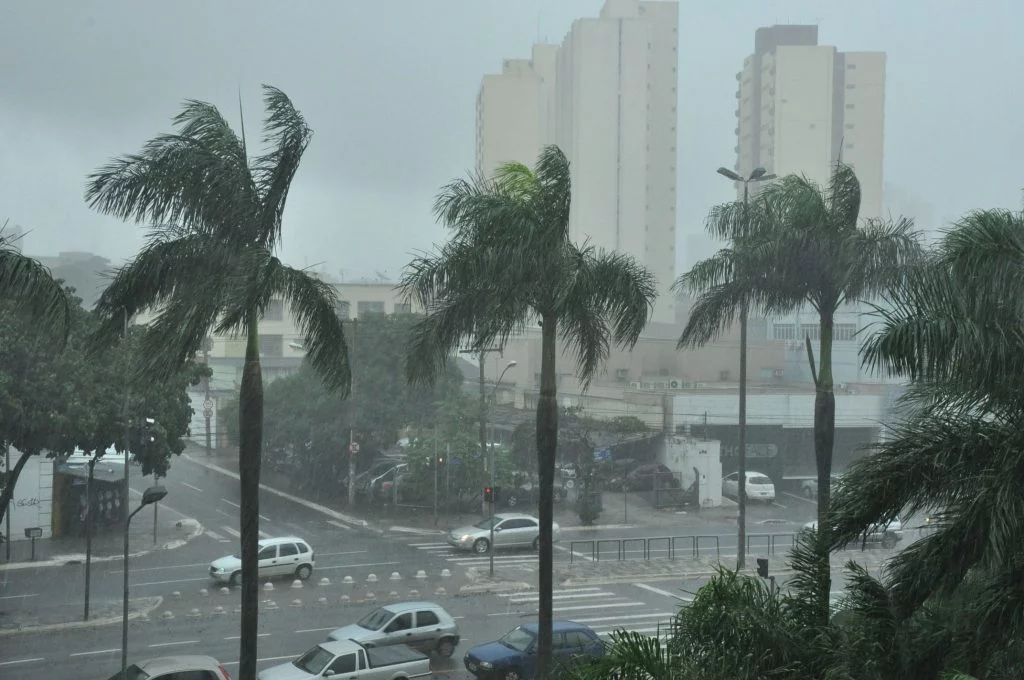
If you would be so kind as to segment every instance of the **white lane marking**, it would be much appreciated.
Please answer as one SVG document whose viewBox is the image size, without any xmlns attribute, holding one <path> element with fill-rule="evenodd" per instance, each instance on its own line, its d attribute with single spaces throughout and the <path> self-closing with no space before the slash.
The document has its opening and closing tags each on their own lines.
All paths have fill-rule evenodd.
<svg viewBox="0 0 1024 680">
<path fill-rule="evenodd" d="M 782 491 L 783 494 L 790 497 L 813 505 L 817 505 L 817 501 L 813 499 L 808 498 L 788 492 Z"/>
<path fill-rule="evenodd" d="M 221 500 L 226 503 L 236 508 L 241 509 L 239 504 L 233 502 L 229 500 L 222 498 Z"/>
<path fill-rule="evenodd" d="M 206 530 L 205 533 L 208 536 L 219 541 L 224 541 L 228 540 L 216 532 L 212 530 Z"/>
<path fill-rule="evenodd" d="M 226 517 L 230 518 L 234 518 L 234 516 L 218 507 L 219 508 L 215 508 L 216 511 Z"/>
<path fill-rule="evenodd" d="M 221 526 L 225 531 L 236 538 L 240 538 L 241 535 L 239 531 L 231 527 L 227 526 Z"/>
<path fill-rule="evenodd" d="M 445 548 L 450 547 L 445 543 L 409 543 L 408 546 L 413 547 L 421 548 L 434 547 L 443 547 Z"/>
<path fill-rule="evenodd" d="M 353 528 L 340 522 L 330 519 L 326 522 L 331 525 L 352 532 Z"/>
<path fill-rule="evenodd" d="M 568 548 L 558 545 L 553 545 L 554 549 L 569 553 L 573 556 L 582 559 L 593 562 L 594 558 L 588 555 L 583 554 L 576 551 L 572 551 Z"/>
<path fill-rule="evenodd" d="M 197 492 L 201 492 L 203 491 L 199 488 L 186 482 L 181 482 L 182 485 L 187 487 Z"/>
<path fill-rule="evenodd" d="M 461 566 L 465 566 L 484 565 L 489 563 L 489 558 L 449 558 L 446 560 Z M 495 557 L 493 561 L 497 564 L 533 564 L 537 562 L 537 558 L 531 558 Z"/>
<path fill-rule="evenodd" d="M 284 656 L 268 657 L 256 659 L 258 663 L 270 661 L 282 660 L 289 659 L 294 659 L 303 653 L 301 652 L 298 653 Z M 238 665 L 240 661 L 230 661 L 228 662 L 223 662 L 223 665 Z"/>
<path fill-rule="evenodd" d="M 574 618 L 573 621 L 579 623 L 598 623 L 606 621 L 632 620 L 655 619 L 665 617 L 671 617 L 675 614 L 668 612 L 658 612 L 650 614 L 626 615 L 607 617 L 585 618 Z"/>
<path fill-rule="evenodd" d="M 181 579 L 152 582 L 136 583 L 130 584 L 134 587 L 138 587 L 158 585 L 204 581 L 211 580 L 207 577 L 203 577 L 201 578 Z"/>
<path fill-rule="evenodd" d="M 75 657 L 93 655 L 105 654 L 117 652 L 120 652 L 120 648 L 114 648 L 116 649 L 99 650 L 69 654 L 69 657 Z"/>
<path fill-rule="evenodd" d="M 349 568 L 373 566 L 387 566 L 401 563 L 397 561 L 389 561 L 391 562 L 375 563 L 352 564 L 346 565 L 340 565 L 318 566 L 314 567 L 317 570 L 342 569 Z"/>
<path fill-rule="evenodd" d="M 307 633 L 314 632 L 319 632 L 336 630 L 337 626 L 332 627 L 319 628 L 309 629 L 305 629 L 293 631 L 297 634 Z"/>
<path fill-rule="evenodd" d="M 565 611 L 578 611 L 598 609 L 609 608 L 632 607 L 637 606 L 648 606 L 644 602 L 612 602 L 603 604 L 591 605 L 577 605 L 566 607 L 553 607 L 552 611 L 558 612 Z"/>
<path fill-rule="evenodd" d="M 189 640 L 187 641 L 181 641 L 160 643 L 156 643 L 148 645 L 148 647 L 153 648 L 165 647 L 195 644 L 199 642 L 198 640 Z"/>
<path fill-rule="evenodd" d="M 271 522 L 270 518 L 264 516 L 260 514 L 261 515 L 258 515 L 260 519 L 267 522 Z"/>
<path fill-rule="evenodd" d="M 42 661 L 46 660 L 41 657 L 36 658 L 31 658 L 21 659 L 4 662 L 0 662 L 0 666 L 7 666 L 28 663 Z"/>
<path fill-rule="evenodd" d="M 21 594 L 23 595 L 18 595 L 0 596 L 0 600 L 12 599 L 19 598 L 29 598 L 38 596 L 38 594 Z"/>
<path fill-rule="evenodd" d="M 579 588 L 573 588 L 559 589 L 554 591 L 555 594 L 586 592 L 595 592 L 603 590 L 599 587 L 581 587 Z M 527 592 L 523 592 L 505 593 L 504 596 L 517 596 L 521 597 L 526 596 L 539 596 L 539 591 L 529 591 Z"/>
<path fill-rule="evenodd" d="M 326 553 L 317 553 L 317 555 L 321 557 L 332 556 L 348 555 L 355 554 L 363 554 L 368 552 L 368 550 L 360 550 L 356 551 L 349 551 Z"/>
<path fill-rule="evenodd" d="M 692 599 L 679 595 L 671 593 L 671 592 L 642 583 L 634 583 L 633 586 L 639 588 L 667 597 L 682 601 L 692 601 Z"/>
<path fill-rule="evenodd" d="M 240 640 L 240 636 L 229 636 L 224 638 L 224 640 Z M 257 636 L 259 638 L 267 637 L 271 635 L 271 633 L 258 633 Z"/>
<path fill-rule="evenodd" d="M 552 595 L 552 601 L 560 600 L 579 599 L 599 597 L 616 596 L 611 592 L 596 592 L 594 593 L 587 593 L 556 595 Z M 509 602 L 516 603 L 528 603 L 538 601 L 539 597 L 535 596 L 519 597 L 514 596 L 509 598 Z"/>
<path fill-rule="evenodd" d="M 131 567 L 131 573 L 147 571 L 165 570 L 169 569 L 182 568 L 208 567 L 209 563 L 205 562 L 203 563 L 198 563 L 178 565 L 170 565 L 155 567 L 145 567 L 143 568 Z M 118 569 L 108 571 L 107 574 L 119 574 L 123 573 L 123 570 Z"/>
</svg>

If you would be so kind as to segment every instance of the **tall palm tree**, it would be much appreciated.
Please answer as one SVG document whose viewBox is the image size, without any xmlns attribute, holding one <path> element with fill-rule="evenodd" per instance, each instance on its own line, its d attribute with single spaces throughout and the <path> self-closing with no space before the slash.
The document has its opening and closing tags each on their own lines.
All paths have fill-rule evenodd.
<svg viewBox="0 0 1024 680">
<path fill-rule="evenodd" d="M 7 224 L 6 220 L 0 228 L 0 298 L 9 301 L 15 309 L 28 315 L 37 325 L 62 342 L 66 342 L 71 324 L 71 313 L 74 303 L 61 283 L 53 278 L 51 272 L 36 259 L 26 256 L 15 246 L 15 237 L 4 233 Z"/>
<path fill-rule="evenodd" d="M 1024 214 L 995 210 L 969 213 L 946 234 L 931 259 L 894 290 L 890 306 L 878 308 L 877 333 L 864 345 L 864 363 L 912 379 L 905 400 L 907 412 L 875 453 L 852 465 L 834 501 L 832 530 L 835 542 L 846 540 L 873 523 L 901 516 L 932 513 L 934 530 L 905 548 L 889 562 L 895 611 L 900 619 L 907 619 L 939 599 L 970 590 L 960 617 L 970 620 L 973 659 L 961 666 L 969 671 L 1001 655 L 1021 652 L 1014 643 L 1024 638 L 1024 588 L 1019 577 L 1024 560 L 1024 505 L 1019 488 L 1024 470 L 1024 294 Z"/>
<path fill-rule="evenodd" d="M 245 361 L 240 389 L 239 436 L 242 621 L 239 676 L 244 680 L 255 680 L 257 651 L 259 491 L 263 414 L 263 392 L 258 324 L 270 299 L 285 299 L 303 333 L 306 357 L 330 389 L 348 392 L 350 372 L 342 323 L 336 315 L 335 289 L 304 271 L 285 266 L 273 253 L 281 241 L 283 212 L 291 183 L 313 132 L 282 90 L 264 85 L 266 152 L 249 159 L 244 136 L 237 135 L 213 104 L 189 100 L 174 121 L 180 131 L 155 137 L 137 154 L 117 158 L 90 176 L 85 198 L 96 210 L 128 220 L 151 223 L 148 241 L 132 261 L 120 268 L 96 305 L 102 320 L 99 335 L 107 337 L 120 334 L 124 318 L 149 309 L 159 312 L 141 339 L 148 361 L 140 373 L 155 378 L 171 375 L 198 351 L 209 333 L 238 333 L 246 338 Z"/>
<path fill-rule="evenodd" d="M 473 349 L 503 346 L 509 337 L 537 319 L 540 325 L 542 354 L 536 441 L 540 484 L 539 597 L 538 677 L 545 678 L 550 665 L 552 608 L 552 529 L 554 473 L 558 431 L 555 367 L 558 337 L 576 357 L 579 377 L 586 386 L 600 368 L 612 343 L 632 348 L 647 323 L 656 293 L 654 278 L 630 257 L 573 243 L 569 234 L 571 184 L 569 162 L 556 145 L 543 148 L 534 169 L 518 163 L 504 164 L 492 178 L 474 177 L 454 181 L 442 189 L 435 203 L 435 213 L 453 231 L 452 238 L 437 252 L 415 257 L 403 274 L 403 291 L 421 302 L 428 315 L 414 330 L 407 366 L 411 381 L 431 381 L 462 341 L 470 340 Z"/>
<path fill-rule="evenodd" d="M 674 284 L 698 297 L 679 342 L 684 345 L 703 345 L 727 330 L 744 304 L 767 315 L 789 314 L 809 305 L 818 316 L 819 327 L 818 357 L 816 366 L 809 336 L 805 340 L 816 393 L 814 413 L 814 441 L 819 495 L 818 506 L 819 526 L 823 526 L 829 502 L 835 423 L 835 404 L 832 362 L 834 318 L 843 305 L 877 297 L 902 275 L 907 264 L 917 259 L 921 249 L 910 219 L 859 221 L 861 195 L 859 182 L 851 166 L 836 162 L 827 187 L 822 187 L 805 177 L 790 175 L 772 183 L 745 210 L 741 202 L 713 208 L 705 225 L 713 237 L 735 241 L 736 245 L 700 262 Z"/>
</svg>

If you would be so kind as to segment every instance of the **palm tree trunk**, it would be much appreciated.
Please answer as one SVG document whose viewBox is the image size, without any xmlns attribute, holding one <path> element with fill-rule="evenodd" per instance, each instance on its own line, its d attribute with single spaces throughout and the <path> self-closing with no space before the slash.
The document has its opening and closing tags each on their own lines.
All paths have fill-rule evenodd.
<svg viewBox="0 0 1024 680">
<path fill-rule="evenodd" d="M 23 469 L 32 453 L 28 452 L 22 452 L 12 469 L 7 472 L 7 476 L 3 490 L 0 494 L 0 522 L 4 519 L 9 505 L 11 501 L 17 481 Z M 11 537 L 5 539 L 9 541 Z"/>
<path fill-rule="evenodd" d="M 245 361 L 240 389 L 239 430 L 240 515 L 241 551 L 242 558 L 240 650 L 239 680 L 256 680 L 258 633 L 258 606 L 259 584 L 258 574 L 259 490 L 263 420 L 263 389 L 259 351 L 259 336 L 256 316 L 252 315 L 247 323 L 248 328 Z"/>
<path fill-rule="evenodd" d="M 546 680 L 551 666 L 552 634 L 553 547 L 552 536 L 555 461 L 558 431 L 558 412 L 556 388 L 556 320 L 549 315 L 542 317 L 542 340 L 541 383 L 537 409 L 537 453 L 540 491 L 539 496 L 539 569 L 537 679 Z"/>
<path fill-rule="evenodd" d="M 835 431 L 835 398 L 833 388 L 832 353 L 834 320 L 832 313 L 823 311 L 820 316 L 819 368 L 816 385 L 814 416 L 814 438 L 818 488 L 818 532 L 827 532 L 828 528 L 826 518 L 830 499 L 832 466 Z M 829 584 L 823 584 L 825 594 L 820 604 L 821 608 L 819 624 L 823 626 L 828 624 L 829 612 L 828 593 L 830 589 L 830 577 Z M 825 553 L 818 556 L 826 562 L 830 559 L 827 551 L 830 542 L 826 536 L 818 544 Z"/>
</svg>

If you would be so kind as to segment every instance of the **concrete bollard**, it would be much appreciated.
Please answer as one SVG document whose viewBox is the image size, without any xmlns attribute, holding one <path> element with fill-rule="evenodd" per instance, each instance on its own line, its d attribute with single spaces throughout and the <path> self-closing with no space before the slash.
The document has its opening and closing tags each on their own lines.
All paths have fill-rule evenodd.
<svg viewBox="0 0 1024 680">
<path fill-rule="evenodd" d="M 400 576 L 399 572 L 396 571 L 391 573 L 390 577 L 390 581 L 397 581 L 401 580 L 401 576 Z"/>
<path fill-rule="evenodd" d="M 409 592 L 409 597 L 412 599 L 417 599 L 419 596 L 419 591 L 416 589 L 411 589 Z"/>
<path fill-rule="evenodd" d="M 353 585 L 354 583 L 353 579 L 351 575 L 346 575 L 343 579 L 343 584 L 348 585 Z"/>
<path fill-rule="evenodd" d="M 322 577 L 319 581 L 319 585 L 322 586 L 328 586 L 331 584 L 330 579 L 326 577 Z"/>
<path fill-rule="evenodd" d="M 201 613 L 198 608 L 193 608 L 186 617 L 193 620 L 201 618 Z"/>
<path fill-rule="evenodd" d="M 138 617 L 137 616 L 136 622 L 144 623 L 148 623 L 150 621 L 149 617 L 145 612 L 141 612 Z"/>
<path fill-rule="evenodd" d="M 418 580 L 423 581 L 427 579 L 427 574 L 425 570 L 418 570 L 416 573 L 415 578 Z"/>
<path fill-rule="evenodd" d="M 301 589 L 304 587 L 302 581 L 298 579 L 296 579 L 292 582 L 291 587 L 293 589 Z"/>
<path fill-rule="evenodd" d="M 216 606 L 213 611 L 214 616 L 215 615 L 223 615 L 226 613 L 224 607 L 220 606 Z"/>
<path fill-rule="evenodd" d="M 203 588 L 199 590 L 199 595 L 203 597 L 208 597 L 209 595 L 209 591 L 205 588 Z"/>
<path fill-rule="evenodd" d="M 269 610 L 274 610 L 278 608 L 275 601 L 271 600 L 267 600 L 264 604 L 264 609 Z"/>
<path fill-rule="evenodd" d="M 435 596 L 442 596 L 446 594 L 446 591 L 444 587 L 438 587 L 435 591 Z"/>
<path fill-rule="evenodd" d="M 377 574 L 371 573 L 367 576 L 366 582 L 367 580 L 367 583 L 375 583 L 379 580 L 378 579 L 376 575 Z"/>
<path fill-rule="evenodd" d="M 368 602 L 372 602 L 376 600 L 376 595 L 372 592 L 367 592 L 364 596 L 364 601 Z"/>
<path fill-rule="evenodd" d="M 162 612 L 161 617 L 164 620 L 173 620 L 174 618 L 174 613 L 169 610 L 164 610 L 166 611 Z"/>
<path fill-rule="evenodd" d="M 328 601 L 327 597 L 323 596 L 320 596 L 317 601 L 318 605 L 322 606 L 326 606 L 328 605 Z"/>
<path fill-rule="evenodd" d="M 446 569 L 442 569 L 441 574 L 440 574 L 442 578 L 447 579 L 451 578 L 451 572 L 449 569 L 445 568 Z"/>
<path fill-rule="evenodd" d="M 225 595 L 231 594 L 230 593 L 230 589 L 227 587 L 221 587 L 219 590 L 220 594 Z"/>
<path fill-rule="evenodd" d="M 273 583 L 269 581 L 267 581 L 264 586 L 263 589 L 265 591 L 273 591 L 274 589 Z"/>
<path fill-rule="evenodd" d="M 239 603 L 234 609 L 234 613 L 239 614 L 241 613 L 242 609 L 241 605 Z"/>
<path fill-rule="evenodd" d="M 348 605 L 350 604 L 351 600 L 351 598 L 347 595 L 344 594 L 339 597 L 339 604 L 343 606 Z"/>
<path fill-rule="evenodd" d="M 174 591 L 171 595 L 175 598 L 173 599 L 179 600 L 181 599 L 181 595 L 180 591 Z"/>
<path fill-rule="evenodd" d="M 290 606 L 295 607 L 301 607 L 303 603 L 301 599 L 294 599 L 290 604 Z"/>
<path fill-rule="evenodd" d="M 389 599 L 393 601 L 397 601 L 399 599 L 399 595 L 397 591 L 391 591 L 389 594 Z"/>
</svg>

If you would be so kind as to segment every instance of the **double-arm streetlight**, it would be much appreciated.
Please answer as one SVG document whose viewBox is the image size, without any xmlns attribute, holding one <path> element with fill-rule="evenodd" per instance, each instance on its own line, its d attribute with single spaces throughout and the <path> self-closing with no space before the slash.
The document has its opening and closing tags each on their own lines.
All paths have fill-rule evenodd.
<svg viewBox="0 0 1024 680">
<path fill-rule="evenodd" d="M 738 534 L 737 569 L 743 569 L 745 565 L 746 511 L 746 403 L 747 381 L 747 340 L 748 308 L 745 300 L 741 302 L 740 313 L 739 397 L 738 414 L 738 460 L 737 464 L 738 488 L 737 494 L 738 514 Z M 767 181 L 776 178 L 776 174 L 770 174 L 762 167 L 755 168 L 746 179 L 726 167 L 720 167 L 716 172 L 732 181 L 743 183 L 743 205 L 744 231 L 749 233 L 749 183 Z M 743 237 L 734 237 L 734 249 L 737 241 Z"/>
<path fill-rule="evenodd" d="M 123 547 L 123 602 L 122 625 L 121 668 L 121 678 L 127 678 L 126 670 L 127 666 L 127 643 L 129 588 L 129 529 L 132 518 L 146 506 L 158 502 L 168 494 L 166 488 L 162 486 L 151 486 L 144 491 L 139 507 L 127 515 L 124 526 Z M 125 457 L 125 466 L 128 467 L 128 454 L 126 450 Z"/>
</svg>

